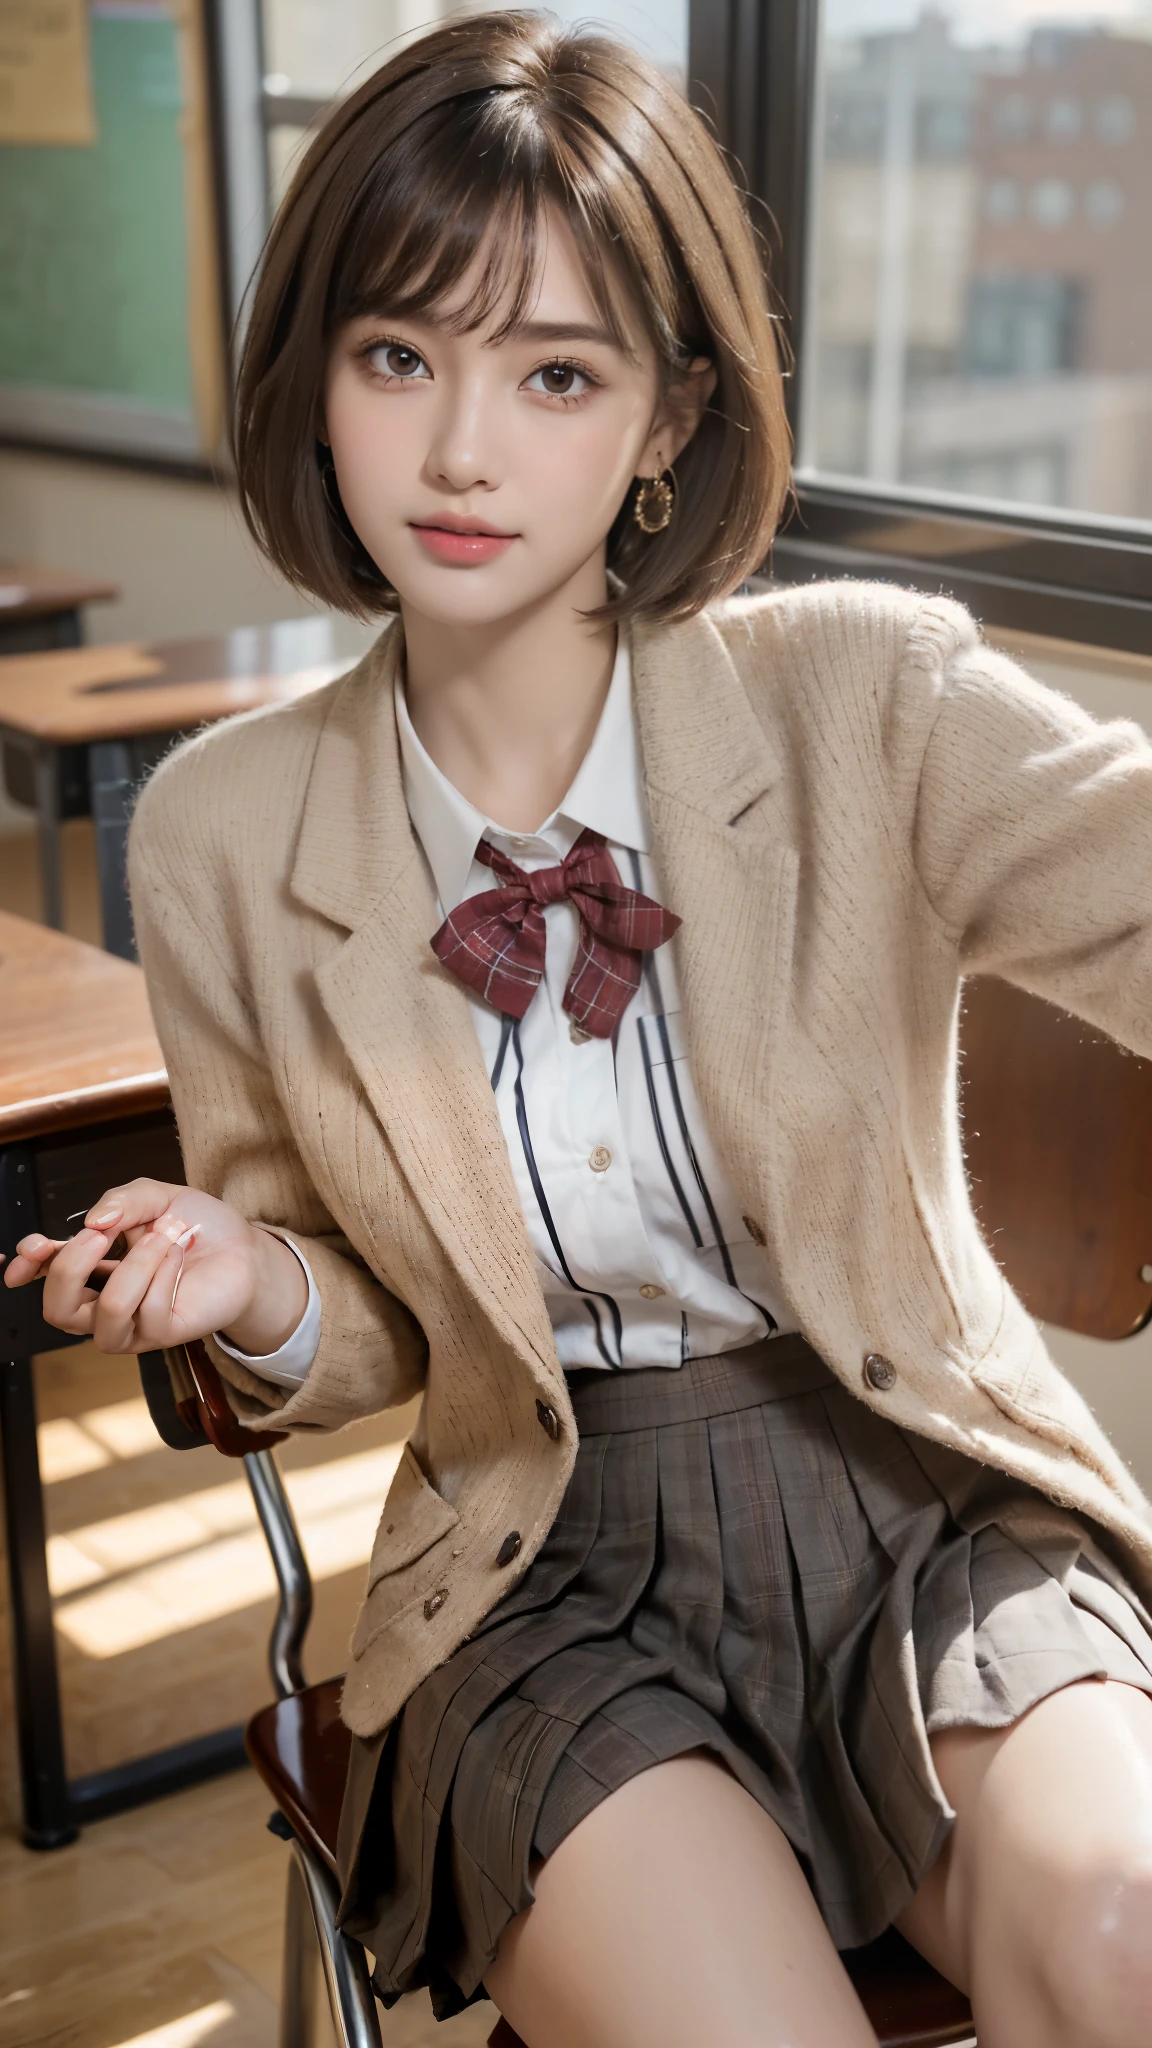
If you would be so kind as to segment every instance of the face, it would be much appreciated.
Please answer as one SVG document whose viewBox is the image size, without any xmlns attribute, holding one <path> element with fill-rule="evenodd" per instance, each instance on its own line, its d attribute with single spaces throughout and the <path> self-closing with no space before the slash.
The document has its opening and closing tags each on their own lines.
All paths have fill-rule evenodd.
<svg viewBox="0 0 1152 2048">
<path fill-rule="evenodd" d="M 496 624 L 568 590 L 579 607 L 604 602 L 606 537 L 635 475 L 652 475 L 673 460 L 695 425 L 713 377 L 703 361 L 661 404 L 657 359 L 637 323 L 627 354 L 604 332 L 565 221 L 551 214 L 536 297 L 521 327 L 499 343 L 490 338 L 500 323 L 459 335 L 440 317 L 359 318 L 337 335 L 325 388 L 325 428 L 344 508 L 367 552 L 399 593 L 402 605 L 444 624 Z"/>
</svg>

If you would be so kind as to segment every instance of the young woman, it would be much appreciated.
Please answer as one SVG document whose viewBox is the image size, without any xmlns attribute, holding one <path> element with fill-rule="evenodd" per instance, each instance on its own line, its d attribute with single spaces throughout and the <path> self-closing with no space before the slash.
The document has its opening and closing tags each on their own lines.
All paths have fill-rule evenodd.
<svg viewBox="0 0 1152 2048">
<path fill-rule="evenodd" d="M 72 1242 L 24 1241 L 8 1284 L 45 1274 L 45 1314 L 115 1352 L 206 1336 L 245 1422 L 324 1430 L 425 1394 L 378 1531 L 344 1696 L 354 1747 L 342 1832 L 346 1922 L 369 1943 L 382 1996 L 427 1981 L 443 2014 L 488 1990 L 531 2048 L 861 2048 L 873 2037 L 836 1955 L 894 1923 L 973 1998 L 982 2048 L 1137 2048 L 1152 2009 L 1152 1520 L 1128 1473 L 1055 1367 L 981 1241 L 967 1196 L 956 1113 L 956 1012 L 965 972 L 1005 974 L 1152 1054 L 1152 750 L 1132 727 L 1100 727 L 990 652 L 954 604 L 851 583 L 724 601 L 763 559 L 786 487 L 786 438 L 772 327 L 754 238 L 719 152 L 676 92 L 625 49 L 513 12 L 442 29 L 395 58 L 332 116 L 306 155 L 273 232 L 253 307 L 238 398 L 238 473 L 252 527 L 275 565 L 323 601 L 390 620 L 353 674 L 297 703 L 220 726 L 181 747 L 144 792 L 131 848 L 134 910 L 191 1182 L 110 1189 Z"/>
</svg>

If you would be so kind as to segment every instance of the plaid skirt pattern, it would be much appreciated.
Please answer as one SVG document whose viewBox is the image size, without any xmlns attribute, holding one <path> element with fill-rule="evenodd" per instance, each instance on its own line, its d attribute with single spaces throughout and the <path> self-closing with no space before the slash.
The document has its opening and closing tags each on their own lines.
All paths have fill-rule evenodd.
<svg viewBox="0 0 1152 2048">
<path fill-rule="evenodd" d="M 380 1738 L 354 1741 L 341 1823 L 342 1919 L 375 1956 L 375 1984 L 385 2003 L 425 1983 L 442 2018 L 476 1998 L 504 1927 L 533 1900 L 530 1872 L 600 1800 L 651 1764 L 699 1748 L 715 1753 L 781 1827 L 797 1854 L 837 1947 L 850 1948 L 875 1938 L 910 1899 L 943 1844 L 953 1818 L 932 1764 L 928 1736 L 950 1725 L 1006 1726 L 1055 1689 L 1084 1678 L 1118 1677 L 1152 1692 L 1152 1622 L 1081 1521 L 1046 1504 L 1026 1550 L 999 1526 L 1009 1502 L 1030 1490 L 988 1468 L 900 1431 L 847 1392 L 801 1337 L 787 1336 L 670 1369 L 571 1375 L 581 1445 L 557 1522 L 523 1578 L 443 1667 L 428 1676 Z"/>
</svg>

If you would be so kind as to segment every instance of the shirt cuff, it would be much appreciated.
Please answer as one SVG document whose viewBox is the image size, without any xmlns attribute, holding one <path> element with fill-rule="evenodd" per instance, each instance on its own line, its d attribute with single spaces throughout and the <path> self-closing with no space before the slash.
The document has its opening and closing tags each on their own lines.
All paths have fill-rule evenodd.
<svg viewBox="0 0 1152 2048">
<path fill-rule="evenodd" d="M 226 1341 L 218 1331 L 212 1333 L 214 1343 L 226 1354 L 246 1366 L 260 1377 L 287 1388 L 296 1388 L 304 1382 L 319 1347 L 321 1324 L 321 1300 L 309 1264 L 300 1250 L 287 1236 L 280 1239 L 291 1249 L 303 1267 L 308 1287 L 307 1304 L 297 1327 L 279 1348 L 271 1354 L 256 1356 L 245 1354 Z"/>
</svg>

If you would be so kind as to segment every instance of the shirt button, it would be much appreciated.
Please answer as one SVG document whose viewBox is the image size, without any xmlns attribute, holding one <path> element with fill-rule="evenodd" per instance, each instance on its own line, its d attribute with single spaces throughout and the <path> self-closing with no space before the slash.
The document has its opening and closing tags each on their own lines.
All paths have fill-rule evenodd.
<svg viewBox="0 0 1152 2048">
<path fill-rule="evenodd" d="M 864 1358 L 863 1373 L 866 1384 L 876 1392 L 886 1392 L 891 1390 L 897 1379 L 896 1370 L 890 1361 L 880 1354 L 870 1353 Z"/>
<path fill-rule="evenodd" d="M 663 1297 L 667 1291 L 661 1286 L 649 1282 L 640 1286 L 639 1293 L 644 1300 L 653 1300 Z"/>
<path fill-rule="evenodd" d="M 522 1548 L 522 1539 L 519 1531 L 513 1531 L 503 1540 L 496 1557 L 496 1565 L 501 1568 L 505 1568 L 515 1560 Z"/>
<path fill-rule="evenodd" d="M 605 1171 L 611 1163 L 612 1155 L 609 1149 L 603 1145 L 597 1145 L 590 1154 L 588 1162 L 590 1167 L 594 1172 L 601 1173 Z"/>
<path fill-rule="evenodd" d="M 762 1226 L 756 1219 L 746 1213 L 742 1218 L 742 1222 L 751 1240 L 762 1248 L 766 1246 L 766 1236 Z"/>
<path fill-rule="evenodd" d="M 431 1620 L 447 1601 L 448 1597 L 448 1588 L 441 1588 L 432 1593 L 426 1600 L 424 1604 L 424 1615 L 426 1620 Z"/>
</svg>

